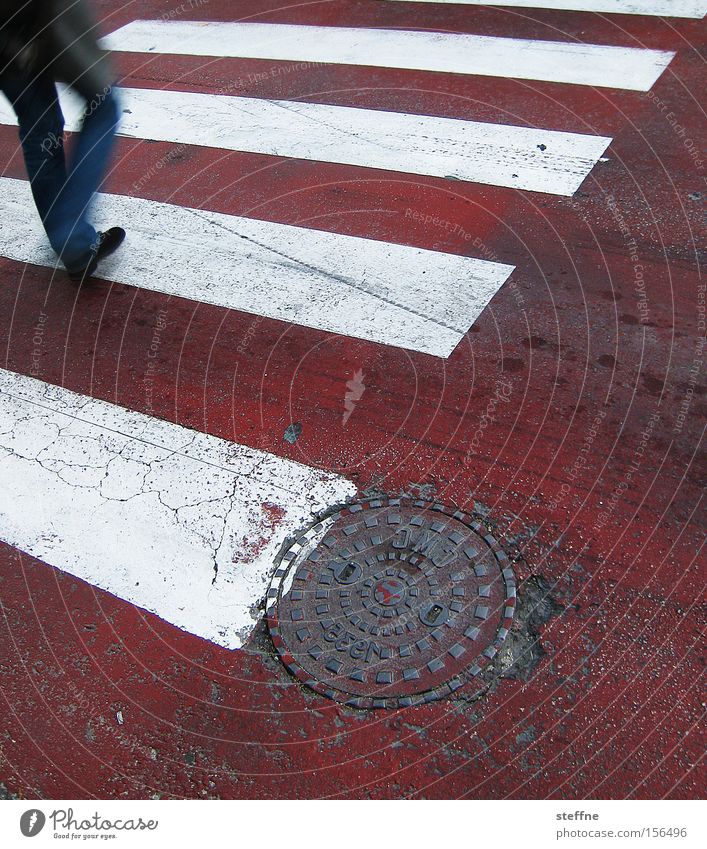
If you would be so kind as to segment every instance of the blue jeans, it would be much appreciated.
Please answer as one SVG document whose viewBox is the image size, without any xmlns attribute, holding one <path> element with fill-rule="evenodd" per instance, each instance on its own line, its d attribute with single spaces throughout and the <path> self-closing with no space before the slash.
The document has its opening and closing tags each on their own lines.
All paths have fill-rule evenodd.
<svg viewBox="0 0 707 849">
<path fill-rule="evenodd" d="M 58 101 L 55 83 L 47 76 L 31 77 L 12 72 L 0 74 L 0 89 L 10 101 L 18 118 L 21 145 L 35 203 L 51 245 L 69 271 L 80 269 L 85 266 L 97 244 L 97 233 L 87 218 L 94 195 L 104 178 L 119 119 L 119 112 L 116 94 L 111 87 L 98 95 L 87 105 L 81 132 L 67 168 L 64 150 L 64 118 Z"/>
</svg>

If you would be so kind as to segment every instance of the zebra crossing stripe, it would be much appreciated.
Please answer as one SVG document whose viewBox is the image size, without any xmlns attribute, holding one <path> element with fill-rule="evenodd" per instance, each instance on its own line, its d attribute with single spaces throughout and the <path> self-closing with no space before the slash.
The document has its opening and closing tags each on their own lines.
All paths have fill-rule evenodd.
<svg viewBox="0 0 707 849">
<path fill-rule="evenodd" d="M 286 538 L 306 526 L 313 514 L 355 496 L 355 487 L 347 479 L 79 394 L 15 373 L 0 369 L 0 539 L 30 555 L 152 613 L 186 631 L 230 649 L 240 648 L 255 624 L 251 610 L 265 597 L 275 557 Z"/>
<path fill-rule="evenodd" d="M 96 212 L 99 229 L 119 222 L 129 232 L 125 249 L 101 263 L 98 274 L 105 279 L 323 330 L 447 358 L 513 270 L 513 266 L 484 260 L 183 207 L 120 195 L 100 194 Z M 28 182 L 0 177 L 0 254 L 14 260 L 52 267 L 56 262 L 34 210 Z"/>
<path fill-rule="evenodd" d="M 266 23 L 136 20 L 117 30 L 104 40 L 105 47 L 115 51 L 282 60 L 309 63 L 331 63 L 493 76 L 648 91 L 673 58 L 675 53 L 636 48 L 447 33 L 364 28 L 308 26 Z"/>
<path fill-rule="evenodd" d="M 277 156 L 329 162 L 394 171 L 428 175 L 567 196 L 574 194 L 609 144 L 611 138 L 549 130 L 330 105 L 162 90 L 128 88 L 119 90 L 124 105 L 120 134 L 132 138 L 168 141 Z M 78 129 L 85 104 L 75 95 L 64 88 L 61 99 L 69 129 Z M 0 103 L 0 123 L 16 124 L 15 114 L 4 99 Z"/>
<path fill-rule="evenodd" d="M 589 12 L 611 13 L 700 19 L 707 13 L 707 0 L 434 0 L 435 3 L 494 6 Z M 428 2 L 431 0 L 403 0 L 403 2 Z"/>
</svg>

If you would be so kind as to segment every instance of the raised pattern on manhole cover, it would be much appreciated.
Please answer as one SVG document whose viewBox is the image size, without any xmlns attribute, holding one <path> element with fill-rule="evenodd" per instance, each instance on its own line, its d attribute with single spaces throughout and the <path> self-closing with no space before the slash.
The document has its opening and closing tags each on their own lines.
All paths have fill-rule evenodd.
<svg viewBox="0 0 707 849">
<path fill-rule="evenodd" d="M 483 527 L 463 513 L 431 502 L 390 499 L 353 504 L 315 523 L 284 552 L 268 593 L 267 616 L 271 637 L 284 663 L 302 682 L 323 695 L 362 708 L 410 706 L 443 698 L 475 678 L 495 655 L 511 627 L 516 598 L 514 577 L 507 557 Z"/>
</svg>

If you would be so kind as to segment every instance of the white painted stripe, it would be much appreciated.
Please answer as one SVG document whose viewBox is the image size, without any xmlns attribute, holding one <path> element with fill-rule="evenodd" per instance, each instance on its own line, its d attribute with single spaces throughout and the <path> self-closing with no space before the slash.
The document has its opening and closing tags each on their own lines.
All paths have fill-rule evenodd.
<svg viewBox="0 0 707 849">
<path fill-rule="evenodd" d="M 671 61 L 675 53 L 646 49 L 458 34 L 362 28 L 326 27 L 277 24 L 136 20 L 119 29 L 103 41 L 112 50 L 152 53 L 269 59 L 302 62 L 343 64 L 495 76 L 648 91 Z"/>
<path fill-rule="evenodd" d="M 0 369 L 0 538 L 25 552 L 155 614 L 182 629 L 230 649 L 240 648 L 255 624 L 254 607 L 265 597 L 276 554 L 288 536 L 304 528 L 315 513 L 355 496 L 355 487 L 346 479 L 59 388 Z"/>
<path fill-rule="evenodd" d="M 436 3 L 513 7 L 609 13 L 688 18 L 702 18 L 707 12 L 707 0 L 432 0 Z M 430 0 L 400 0 L 404 2 L 430 2 Z"/>
<path fill-rule="evenodd" d="M 120 223 L 129 232 L 125 248 L 101 263 L 99 274 L 106 279 L 341 334 L 419 351 L 447 358 L 513 270 L 513 266 L 444 253 L 115 195 L 100 195 L 97 209 L 99 228 Z M 33 207 L 28 182 L 0 177 L 0 254 L 19 261 L 51 266 L 56 263 Z"/>
<path fill-rule="evenodd" d="M 456 179 L 568 196 L 576 191 L 610 143 L 611 138 L 539 129 L 337 106 L 152 89 L 121 89 L 124 111 L 120 134 L 134 138 L 169 141 L 278 156 L 322 161 Z M 78 128 L 84 104 L 74 94 L 64 89 L 61 102 L 71 130 Z M 0 123 L 15 123 L 15 115 L 5 100 L 0 98 Z"/>
</svg>

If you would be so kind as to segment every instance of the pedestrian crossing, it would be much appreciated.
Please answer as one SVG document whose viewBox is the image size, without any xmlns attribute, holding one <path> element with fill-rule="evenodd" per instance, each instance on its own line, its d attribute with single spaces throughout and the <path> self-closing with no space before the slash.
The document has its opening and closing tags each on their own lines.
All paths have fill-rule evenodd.
<svg viewBox="0 0 707 849">
<path fill-rule="evenodd" d="M 119 29 L 104 40 L 105 47 L 115 51 L 203 56 L 266 59 L 307 63 L 343 64 L 419 70 L 446 73 L 493 76 L 644 91 L 649 90 L 673 58 L 673 52 L 570 42 L 535 40 L 423 31 L 390 30 L 369 28 L 304 26 L 300 25 L 190 21 L 136 20 Z"/>
<path fill-rule="evenodd" d="M 511 8 L 530 8 L 534 9 L 640 15 L 685 18 L 703 18 L 707 12 L 707 0 L 435 0 L 435 2 L 445 4 L 487 6 L 499 6 Z M 424 3 L 430 0 L 397 0 L 399 2 L 413 2 Z M 396 0 L 387 0 L 387 2 L 395 2 Z"/>
<path fill-rule="evenodd" d="M 226 648 L 238 649 L 253 626 L 252 608 L 264 597 L 275 557 L 285 540 L 310 521 L 313 514 L 355 495 L 355 487 L 348 480 L 187 428 L 0 369 L 0 536 L 6 543 L 157 615 L 180 628 Z"/>
<path fill-rule="evenodd" d="M 102 262 L 100 274 L 104 279 L 331 332 L 447 358 L 513 271 L 513 266 L 478 259 L 151 201 L 104 193 L 97 204 L 98 228 L 120 221 L 130 235 L 130 249 Z M 52 267 L 57 263 L 34 211 L 28 182 L 0 177 L 0 220 L 13 223 L 11 227 L 0 224 L 0 254 L 19 261 Z M 145 274 L 159 257 L 160 273 Z"/>
<path fill-rule="evenodd" d="M 252 609 L 263 597 L 276 554 L 285 540 L 319 512 L 353 497 L 357 489 L 350 480 L 0 369 L 0 539 L 224 648 L 240 648 L 254 624 Z M 98 274 L 108 281 L 447 359 L 513 271 L 512 256 L 493 261 L 249 218 L 118 194 L 101 194 L 96 208 L 97 225 L 121 223 L 129 233 L 127 249 L 102 263 Z M 127 86 L 121 89 L 123 137 L 330 163 L 568 197 L 580 188 L 612 140 L 603 135 L 326 104 Z M 572 86 L 589 85 L 645 92 L 655 83 L 674 55 L 665 51 L 427 32 L 241 23 L 135 21 L 109 36 L 106 44 L 119 51 L 344 64 L 538 80 Z M 4 177 L 0 179 L 0 254 L 16 261 L 50 267 L 56 265 L 31 204 L 28 182 Z M 61 96 L 69 130 L 79 128 L 83 104 L 65 90 Z M 14 112 L 1 101 L 0 124 L 15 124 Z"/>
<path fill-rule="evenodd" d="M 124 137 L 164 141 L 291 158 L 334 163 L 473 182 L 567 196 L 573 195 L 612 141 L 606 137 L 574 133 L 305 102 L 270 100 L 182 91 L 123 88 L 119 91 L 124 112 L 119 133 Z M 64 89 L 61 100 L 69 129 L 79 128 L 84 105 L 77 96 Z M 14 123 L 15 116 L 8 104 L 0 106 L 0 123 Z"/>
</svg>

